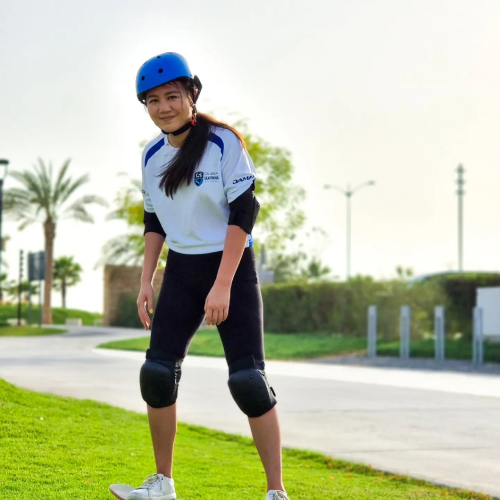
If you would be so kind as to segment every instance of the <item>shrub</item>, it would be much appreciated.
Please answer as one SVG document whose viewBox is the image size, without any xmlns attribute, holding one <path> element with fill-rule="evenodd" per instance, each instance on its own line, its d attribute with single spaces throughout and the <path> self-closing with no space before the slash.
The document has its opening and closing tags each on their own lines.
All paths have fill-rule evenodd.
<svg viewBox="0 0 500 500">
<path fill-rule="evenodd" d="M 347 282 L 339 283 L 293 284 L 267 285 L 262 287 L 264 306 L 264 327 L 266 331 L 281 333 L 308 332 L 330 332 L 359 337 L 367 335 L 367 311 L 369 305 L 377 305 L 379 309 L 378 328 L 380 338 L 386 340 L 399 338 L 400 307 L 406 304 L 412 308 L 412 338 L 423 338 L 425 333 L 433 330 L 433 311 L 435 305 L 445 304 L 446 298 L 440 285 L 436 282 L 409 284 L 403 281 L 376 282 L 370 277 L 358 276 Z"/>
</svg>

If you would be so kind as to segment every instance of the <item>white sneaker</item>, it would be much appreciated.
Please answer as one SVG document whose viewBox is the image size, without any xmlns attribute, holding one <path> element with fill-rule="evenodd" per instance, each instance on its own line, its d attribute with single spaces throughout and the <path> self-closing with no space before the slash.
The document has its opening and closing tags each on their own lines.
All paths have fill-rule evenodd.
<svg viewBox="0 0 500 500">
<path fill-rule="evenodd" d="M 174 485 L 174 480 L 167 477 L 162 474 L 150 474 L 140 487 L 134 490 L 127 496 L 127 500 L 142 500 L 146 499 L 167 500 L 176 500 L 176 495 Z"/>
<path fill-rule="evenodd" d="M 287 492 L 275 490 L 269 490 L 266 496 L 266 500 L 290 500 L 286 493 Z"/>
</svg>

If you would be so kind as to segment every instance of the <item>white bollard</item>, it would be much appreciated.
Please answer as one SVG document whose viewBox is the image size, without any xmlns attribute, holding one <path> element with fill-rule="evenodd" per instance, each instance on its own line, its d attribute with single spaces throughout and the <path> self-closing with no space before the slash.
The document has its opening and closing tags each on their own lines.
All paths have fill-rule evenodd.
<svg viewBox="0 0 500 500">
<path fill-rule="evenodd" d="M 436 306 L 434 318 L 435 318 L 435 359 L 441 361 L 445 360 L 445 313 L 444 306 Z"/>
<path fill-rule="evenodd" d="M 401 306 L 400 331 L 400 357 L 403 359 L 408 359 L 410 356 L 410 342 L 411 320 L 411 311 L 409 306 Z"/>
<path fill-rule="evenodd" d="M 483 310 L 479 307 L 475 307 L 473 311 L 473 349 L 472 360 L 474 364 L 478 365 L 482 365 L 484 360 L 484 341 L 483 318 Z"/>
<path fill-rule="evenodd" d="M 372 358 L 377 356 L 377 306 L 369 306 L 368 311 L 368 357 L 372 357 Z"/>
</svg>

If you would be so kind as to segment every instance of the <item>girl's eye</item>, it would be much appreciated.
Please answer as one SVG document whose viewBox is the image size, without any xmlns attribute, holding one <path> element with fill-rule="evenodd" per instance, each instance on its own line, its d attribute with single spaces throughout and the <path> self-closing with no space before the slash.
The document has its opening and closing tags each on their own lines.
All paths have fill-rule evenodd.
<svg viewBox="0 0 500 500">
<path fill-rule="evenodd" d="M 148 102 L 149 104 L 157 102 L 157 99 L 150 99 Z"/>
<path fill-rule="evenodd" d="M 178 98 L 176 97 L 178 96 L 169 96 L 168 100 L 169 98 L 169 100 L 174 99 Z"/>
</svg>

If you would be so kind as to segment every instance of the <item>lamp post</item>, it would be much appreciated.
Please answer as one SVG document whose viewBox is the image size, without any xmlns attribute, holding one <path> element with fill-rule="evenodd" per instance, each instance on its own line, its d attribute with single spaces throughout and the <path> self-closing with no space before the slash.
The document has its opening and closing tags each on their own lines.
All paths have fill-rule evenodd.
<svg viewBox="0 0 500 500">
<path fill-rule="evenodd" d="M 1 275 L 2 253 L 3 242 L 2 239 L 2 222 L 3 200 L 3 182 L 7 174 L 8 169 L 9 161 L 5 159 L 0 159 L 0 175 L 0 300 L 3 300 L 2 290 Z"/>
<path fill-rule="evenodd" d="M 354 193 L 367 186 L 371 186 L 375 185 L 375 181 L 372 180 L 361 184 L 357 186 L 352 190 L 349 183 L 347 186 L 347 190 L 336 186 L 328 185 L 323 186 L 326 189 L 332 189 L 336 190 L 340 192 L 346 196 L 347 206 L 347 218 L 346 229 L 347 233 L 346 238 L 346 280 L 350 280 L 351 252 L 351 199 Z"/>
</svg>

